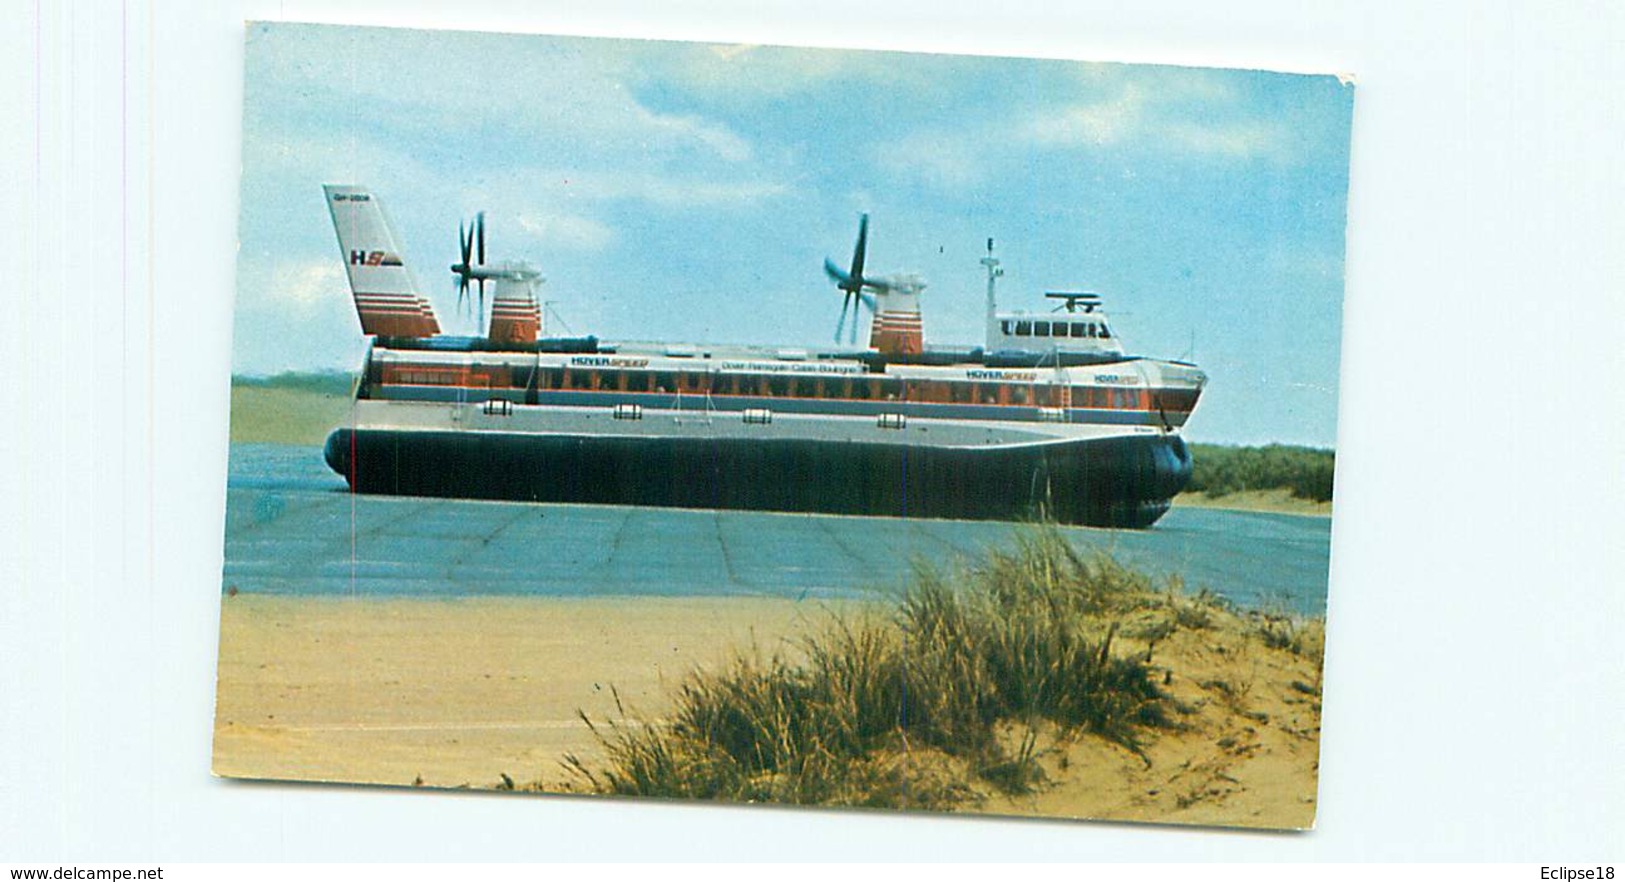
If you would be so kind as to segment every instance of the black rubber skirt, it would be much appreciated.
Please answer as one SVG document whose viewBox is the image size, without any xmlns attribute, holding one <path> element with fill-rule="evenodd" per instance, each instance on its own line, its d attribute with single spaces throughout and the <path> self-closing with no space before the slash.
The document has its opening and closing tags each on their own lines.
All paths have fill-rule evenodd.
<svg viewBox="0 0 1625 882">
<path fill-rule="evenodd" d="M 1015 520 L 1051 519 L 1058 523 L 1137 528 L 1152 526 L 1191 477 L 1191 456 L 1182 437 L 1161 434 L 1007 447 L 962 448 L 798 440 L 604 437 L 510 433 L 405 431 L 340 428 L 328 437 L 325 461 L 359 493 L 480 499 L 753 510 L 931 518 Z"/>
</svg>

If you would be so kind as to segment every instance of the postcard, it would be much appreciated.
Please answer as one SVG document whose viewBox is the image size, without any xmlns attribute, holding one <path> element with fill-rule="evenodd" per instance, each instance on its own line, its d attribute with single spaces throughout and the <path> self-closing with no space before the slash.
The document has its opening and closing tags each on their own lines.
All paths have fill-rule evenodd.
<svg viewBox="0 0 1625 882">
<path fill-rule="evenodd" d="M 1316 808 L 1353 86 L 1347 77 L 1084 61 L 258 23 L 247 26 L 240 231 L 214 768 L 221 777 L 1296 829 L 1313 826 Z"/>
</svg>

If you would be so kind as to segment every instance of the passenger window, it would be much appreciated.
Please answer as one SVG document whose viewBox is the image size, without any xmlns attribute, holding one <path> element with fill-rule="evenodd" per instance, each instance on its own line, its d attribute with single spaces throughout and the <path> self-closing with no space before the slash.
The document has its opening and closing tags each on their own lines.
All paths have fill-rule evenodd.
<svg viewBox="0 0 1625 882">
<path fill-rule="evenodd" d="M 1050 336 L 1050 322 L 1039 321 L 1034 323 L 1034 336 L 1045 337 Z"/>
<path fill-rule="evenodd" d="M 1070 336 L 1074 338 L 1082 338 L 1087 336 L 1086 331 L 1087 325 L 1084 323 L 1075 323 L 1070 326 Z"/>
<path fill-rule="evenodd" d="M 1029 321 L 1018 321 L 1016 324 L 1016 336 L 1031 336 L 1032 332 L 1032 323 Z"/>
</svg>

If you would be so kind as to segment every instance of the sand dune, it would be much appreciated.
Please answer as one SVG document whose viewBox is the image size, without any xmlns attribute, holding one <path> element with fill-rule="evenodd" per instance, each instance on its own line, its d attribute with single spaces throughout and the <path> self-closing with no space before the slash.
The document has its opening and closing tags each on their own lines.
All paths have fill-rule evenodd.
<svg viewBox="0 0 1625 882">
<path fill-rule="evenodd" d="M 436 600 L 401 598 L 284 597 L 224 596 L 214 759 L 216 774 L 242 778 L 492 788 L 506 775 L 519 784 L 557 791 L 579 786 L 559 761 L 570 752 L 596 763 L 600 749 L 577 711 L 601 721 L 626 718 L 659 719 L 666 693 L 697 666 L 717 664 L 738 648 L 783 649 L 829 619 L 830 605 L 759 598 L 480 598 Z M 1040 743 L 1048 783 L 1024 797 L 989 796 L 965 809 L 999 813 L 1288 828 L 1309 826 L 1313 822 L 1319 730 L 1318 675 L 1311 660 L 1263 645 L 1242 618 L 1227 616 L 1204 630 L 1183 630 L 1156 645 L 1154 663 L 1166 672 L 1166 689 L 1186 708 L 1181 729 L 1156 734 L 1143 758 L 1093 736 Z"/>
</svg>

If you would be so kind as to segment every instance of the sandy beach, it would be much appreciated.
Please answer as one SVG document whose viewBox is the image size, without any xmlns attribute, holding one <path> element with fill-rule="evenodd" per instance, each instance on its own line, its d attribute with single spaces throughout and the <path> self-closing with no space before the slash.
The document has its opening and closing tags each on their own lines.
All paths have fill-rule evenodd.
<svg viewBox="0 0 1625 882">
<path fill-rule="evenodd" d="M 1273 488 L 1266 490 L 1245 491 L 1216 496 L 1193 492 L 1183 492 L 1174 498 L 1173 505 L 1177 507 L 1208 508 L 1237 511 L 1327 517 L 1332 516 L 1333 506 L 1331 501 L 1318 501 L 1296 497 L 1286 488 Z"/>
<path fill-rule="evenodd" d="M 243 595 L 223 597 L 214 771 L 222 776 L 432 786 L 492 787 L 504 773 L 522 781 L 559 778 L 563 754 L 595 755 L 596 742 L 577 714 L 579 709 L 599 720 L 619 718 L 615 693 L 628 713 L 657 714 L 665 687 L 679 682 L 695 665 L 721 662 L 734 647 L 775 648 L 831 609 L 821 604 L 750 598 L 681 600 L 524 598 L 414 599 L 289 598 Z"/>
<path fill-rule="evenodd" d="M 578 710 L 601 722 L 624 716 L 658 720 L 668 691 L 698 666 L 713 666 L 739 650 L 792 651 L 795 639 L 829 621 L 829 604 L 753 598 L 293 598 L 244 595 L 223 597 L 214 769 L 218 775 L 241 778 L 365 783 L 403 786 L 496 788 L 507 774 L 519 787 L 552 791 L 580 788 L 560 761 L 571 752 L 593 764 L 602 755 Z M 1188 709 L 1180 729 L 1157 734 L 1143 758 L 1090 735 L 1042 745 L 1048 783 L 1033 794 L 1015 798 L 991 795 L 967 811 L 1290 828 L 1312 824 L 1319 729 L 1318 675 L 1307 658 L 1260 645 L 1239 620 L 1203 630 L 1182 631 L 1157 645 L 1155 662 L 1167 668 L 1166 689 Z"/>
</svg>

